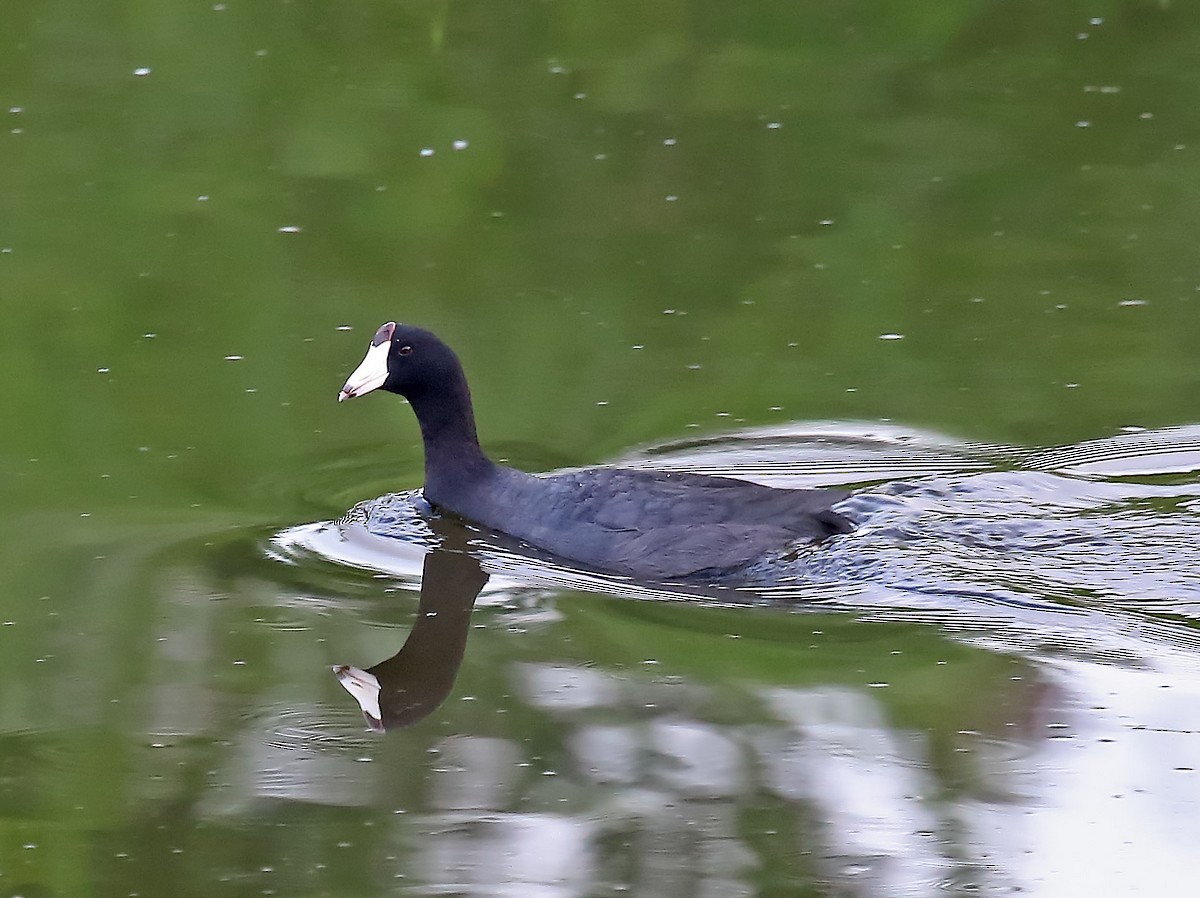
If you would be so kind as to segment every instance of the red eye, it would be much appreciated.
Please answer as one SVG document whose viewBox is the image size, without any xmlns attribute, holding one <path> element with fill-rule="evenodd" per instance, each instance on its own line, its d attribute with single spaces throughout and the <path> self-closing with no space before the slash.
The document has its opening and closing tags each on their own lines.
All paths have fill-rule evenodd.
<svg viewBox="0 0 1200 898">
<path fill-rule="evenodd" d="M 398 354 L 405 356 L 410 355 L 414 349 L 409 345 L 402 345 L 398 350 Z"/>
</svg>

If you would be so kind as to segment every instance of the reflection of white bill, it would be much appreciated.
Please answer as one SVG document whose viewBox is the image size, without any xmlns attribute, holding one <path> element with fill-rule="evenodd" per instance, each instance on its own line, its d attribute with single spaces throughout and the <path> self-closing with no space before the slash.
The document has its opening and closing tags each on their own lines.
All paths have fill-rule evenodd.
<svg viewBox="0 0 1200 898">
<path fill-rule="evenodd" d="M 380 685 L 378 679 L 368 671 L 348 665 L 336 665 L 333 671 L 339 682 L 357 701 L 371 729 L 378 732 L 383 732 L 382 716 L 380 706 Z"/>
</svg>

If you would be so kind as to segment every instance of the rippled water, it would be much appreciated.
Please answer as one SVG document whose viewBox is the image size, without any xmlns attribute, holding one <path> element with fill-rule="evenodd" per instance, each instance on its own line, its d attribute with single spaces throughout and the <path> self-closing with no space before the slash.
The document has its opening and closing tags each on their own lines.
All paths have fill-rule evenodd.
<svg viewBox="0 0 1200 898">
<path fill-rule="evenodd" d="M 780 485 L 851 485 L 859 489 L 842 507 L 860 524 L 853 534 L 754 565 L 740 583 L 717 586 L 643 584 L 575 569 L 494 535 L 439 521 L 414 491 L 359 504 L 341 520 L 295 527 L 276 534 L 264 548 L 271 558 L 302 569 L 330 564 L 364 569 L 404 590 L 422 588 L 419 628 L 442 574 L 422 565 L 453 543 L 490 574 L 480 598 L 474 626 L 488 629 L 565 613 L 588 592 L 618 596 L 634 605 L 720 608 L 752 628 L 762 615 L 769 631 L 781 607 L 808 613 L 818 628 L 783 627 L 780 638 L 821 645 L 864 673 L 856 687 L 836 667 L 804 686 L 763 683 L 751 690 L 772 722 L 730 727 L 685 708 L 708 688 L 694 676 L 656 686 L 604 667 L 531 663 L 519 668 L 524 700 L 561 727 L 562 764 L 616 791 L 584 814 L 497 818 L 461 845 L 462 859 L 482 877 L 499 871 L 486 846 L 504 839 L 530 869 L 505 881 L 552 881 L 554 894 L 581 893 L 613 856 L 603 834 L 633 816 L 664 840 L 643 861 L 665 851 L 678 827 L 709 827 L 708 846 L 732 852 L 719 866 L 736 892 L 740 869 L 761 855 L 718 818 L 763 791 L 790 808 L 754 838 L 767 840 L 794 811 L 803 819 L 817 877 L 859 882 L 852 894 L 924 894 L 931 888 L 1081 894 L 1170 885 L 1195 872 L 1193 847 L 1200 838 L 1200 645 L 1196 625 L 1200 594 L 1200 426 L 1130 433 L 1074 446 L 1037 449 L 963 443 L 901 427 L 798 425 L 733 433 L 699 442 L 651 446 L 615 462 L 740 476 Z M 520 744 L 473 735 L 446 741 L 459 790 L 493 792 L 501 769 L 521 758 Z M 845 629 L 838 620 L 860 627 L 914 625 L 985 654 L 966 666 L 925 654 L 917 637 L 858 645 L 862 631 Z M 897 704 L 963 704 L 957 733 L 898 724 Z M 577 872 L 541 867 L 527 852 L 554 831 Z M 950 775 L 935 746 L 944 739 L 971 759 L 968 767 Z M 1006 676 L 978 676 L 987 654 L 1012 663 Z M 660 639 L 672 641 L 696 624 L 667 617 Z M 379 665 L 383 689 L 418 690 L 410 670 L 400 688 Z M 459 811 L 456 825 L 485 825 L 478 813 Z M 415 630 L 404 651 L 432 652 Z M 430 883 L 450 883 L 436 864 L 425 871 Z M 737 671 L 737 644 L 719 663 Z M 663 800 L 682 801 L 674 813 L 655 810 Z M 746 665 L 763 642 L 744 644 Z M 640 774 L 638 757 L 660 759 Z"/>
<path fill-rule="evenodd" d="M 475 532 L 472 547 L 494 578 L 490 591 L 545 586 L 609 591 L 632 596 L 741 598 L 960 613 L 964 616 L 1057 611 L 1068 625 L 1089 610 L 1143 612 L 1147 620 L 1197 616 L 1200 606 L 1200 485 L 1189 474 L 1200 469 L 1200 427 L 1129 433 L 1106 440 L 1042 450 L 954 442 L 940 436 L 895 428 L 830 425 L 762 429 L 725 435 L 698 443 L 656 445 L 615 460 L 614 464 L 735 476 L 780 486 L 849 486 L 857 492 L 838 507 L 857 521 L 856 532 L 824 544 L 765 559 L 717 586 L 646 584 L 575 569 L 493 533 Z M 389 574 L 411 583 L 419 579 L 421 558 L 437 541 L 426 520 L 432 511 L 417 491 L 386 495 L 357 505 L 343 519 L 284 530 L 271 543 L 284 561 L 310 555 Z"/>
</svg>

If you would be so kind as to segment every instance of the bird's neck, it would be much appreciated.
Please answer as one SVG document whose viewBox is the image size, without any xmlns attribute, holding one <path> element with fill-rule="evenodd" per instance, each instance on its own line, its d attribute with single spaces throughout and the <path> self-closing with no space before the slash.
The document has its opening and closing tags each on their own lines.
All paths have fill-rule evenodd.
<svg viewBox="0 0 1200 898">
<path fill-rule="evenodd" d="M 494 466 L 479 446 L 469 389 L 464 376 L 460 374 L 449 384 L 444 385 L 435 393 L 416 393 L 408 397 L 418 420 L 423 437 L 425 461 L 425 496 L 430 501 L 453 509 L 453 497 L 479 478 L 487 476 Z"/>
</svg>

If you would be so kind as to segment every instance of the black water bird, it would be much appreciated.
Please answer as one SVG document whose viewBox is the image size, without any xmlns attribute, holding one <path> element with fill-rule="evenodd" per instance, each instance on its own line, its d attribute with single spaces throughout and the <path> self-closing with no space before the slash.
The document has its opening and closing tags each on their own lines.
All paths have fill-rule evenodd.
<svg viewBox="0 0 1200 898">
<path fill-rule="evenodd" d="M 378 328 L 364 359 L 340 391 L 339 402 L 380 388 L 406 397 L 415 412 L 423 437 L 425 461 L 424 497 L 435 507 L 519 539 L 562 558 L 607 572 L 654 579 L 716 577 L 793 544 L 817 542 L 852 529 L 853 523 L 830 507 L 849 493 L 828 489 L 779 489 L 739 479 L 688 473 L 601 467 L 537 476 L 491 462 L 479 445 L 467 380 L 456 354 L 430 331 L 389 322 Z"/>
</svg>

